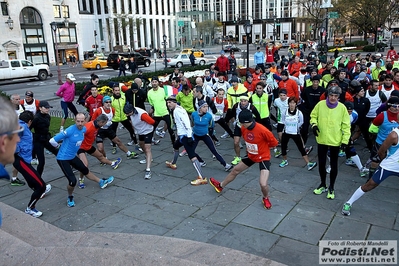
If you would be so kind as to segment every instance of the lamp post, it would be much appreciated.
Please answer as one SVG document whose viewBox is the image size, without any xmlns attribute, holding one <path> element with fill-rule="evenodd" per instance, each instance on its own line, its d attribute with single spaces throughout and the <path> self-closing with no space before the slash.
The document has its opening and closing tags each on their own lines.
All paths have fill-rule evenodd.
<svg viewBox="0 0 399 266">
<path fill-rule="evenodd" d="M 58 50 L 58 42 L 56 32 L 58 28 L 58 26 L 56 22 L 54 22 L 50 23 L 50 24 L 54 34 L 54 42 L 56 50 L 56 52 L 55 61 L 57 65 L 57 69 L 58 85 L 62 85 L 63 83 L 61 77 L 61 71 L 58 58 L 59 51 Z"/>
<path fill-rule="evenodd" d="M 273 17 L 274 24 L 273 25 L 273 40 L 275 43 L 276 39 L 276 18 L 277 18 L 275 14 Z"/>
<path fill-rule="evenodd" d="M 249 35 L 251 34 L 252 28 L 252 23 L 251 25 L 249 21 L 248 20 L 244 26 L 244 30 L 246 34 L 247 53 L 247 58 L 246 56 L 247 64 L 247 71 L 249 71 Z"/>
<path fill-rule="evenodd" d="M 164 53 L 164 60 L 165 70 L 167 67 L 167 54 L 166 47 L 167 41 L 167 37 L 164 33 L 163 37 Z"/>
<path fill-rule="evenodd" d="M 9 29 L 12 30 L 13 30 L 13 21 L 10 16 L 9 16 L 8 20 L 4 23 L 8 24 Z"/>
</svg>

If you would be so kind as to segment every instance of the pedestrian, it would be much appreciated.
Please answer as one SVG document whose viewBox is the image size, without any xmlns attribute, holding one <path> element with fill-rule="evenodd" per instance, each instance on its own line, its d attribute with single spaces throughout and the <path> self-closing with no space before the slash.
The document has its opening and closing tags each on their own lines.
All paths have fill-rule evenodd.
<svg viewBox="0 0 399 266">
<path fill-rule="evenodd" d="M 51 122 L 51 117 L 49 114 L 50 109 L 52 106 L 46 101 L 41 101 L 39 105 L 39 111 L 35 114 L 32 122 L 29 127 L 29 128 L 35 132 L 33 135 L 33 150 L 37 157 L 38 164 L 36 169 L 40 176 L 41 177 L 44 171 L 45 161 L 45 149 L 46 149 L 55 155 L 59 152 L 48 142 L 51 138 L 51 134 L 49 130 Z"/>
<path fill-rule="evenodd" d="M 340 149 L 345 150 L 350 138 L 350 119 L 346 107 L 341 103 L 338 100 L 342 91 L 340 87 L 336 86 L 328 87 L 328 94 L 327 99 L 318 102 L 312 111 L 310 117 L 310 123 L 312 126 L 312 130 L 318 144 L 318 156 L 319 172 L 321 183 L 317 188 L 313 190 L 313 193 L 317 195 L 327 192 L 327 199 L 335 199 L 335 194 L 334 187 L 338 172 L 338 154 Z M 326 164 L 328 150 L 330 154 L 331 173 L 330 171 L 330 184 L 328 189 L 326 183 Z"/>
<path fill-rule="evenodd" d="M 104 157 L 102 153 L 93 146 L 96 137 L 99 129 L 103 126 L 108 122 L 108 117 L 104 114 L 100 114 L 95 120 L 87 122 L 84 127 L 85 127 L 86 131 L 84 134 L 84 139 L 78 150 L 77 154 L 79 158 L 84 164 L 88 168 L 88 162 L 86 154 L 87 153 L 94 157 L 99 161 L 101 165 L 110 165 L 113 170 L 117 169 L 123 159 L 119 158 L 111 162 L 108 158 Z M 86 186 L 84 182 L 84 175 L 80 172 L 79 183 L 79 188 L 83 190 Z"/>
<path fill-rule="evenodd" d="M 192 50 L 189 56 L 189 58 L 191 65 L 191 66 L 195 66 L 195 58 L 194 53 Z"/>
<path fill-rule="evenodd" d="M 144 178 L 146 179 L 150 179 L 152 174 L 151 172 L 152 154 L 151 150 L 153 134 L 153 125 L 155 124 L 155 120 L 149 116 L 149 114 L 143 109 L 139 107 L 135 107 L 131 104 L 127 103 L 124 107 L 123 111 L 130 120 L 133 126 L 137 132 L 139 139 L 139 144 L 142 150 L 144 151 L 146 158 L 140 161 L 140 164 L 146 164 L 146 168 Z"/>
<path fill-rule="evenodd" d="M 220 73 L 222 73 L 226 81 L 227 79 L 227 73 L 230 69 L 229 61 L 225 54 L 224 50 L 221 50 L 220 55 L 217 59 L 215 64 L 214 67 L 217 68 Z"/>
<path fill-rule="evenodd" d="M 124 77 L 125 75 L 126 77 L 126 63 L 123 56 L 120 58 L 119 67 L 119 72 L 118 77 L 120 77 L 123 72 Z"/>
<path fill-rule="evenodd" d="M 25 98 L 24 100 L 20 100 L 20 105 L 22 106 L 23 110 L 31 111 L 34 115 L 39 109 L 39 103 L 40 101 L 34 98 L 34 93 L 31 91 L 29 90 L 25 92 Z"/>
<path fill-rule="evenodd" d="M 62 141 L 57 157 L 57 162 L 68 181 L 67 190 L 68 194 L 67 203 L 67 207 L 74 207 L 75 203 L 73 194 L 77 181 L 72 169 L 72 167 L 80 172 L 91 180 L 97 182 L 102 190 L 114 181 L 113 175 L 106 179 L 101 179 L 92 173 L 76 155 L 83 140 L 86 129 L 84 126 L 85 120 L 85 115 L 82 113 L 78 113 L 75 117 L 75 124 L 67 128 L 66 130 L 59 133 L 48 141 L 54 147 L 58 147 L 60 142 Z"/>
<path fill-rule="evenodd" d="M 99 78 L 96 74 L 92 73 L 90 76 L 90 82 L 84 86 L 83 90 L 80 94 L 76 103 L 84 106 L 85 105 L 85 101 L 91 94 L 91 88 L 93 87 L 97 87 L 99 82 Z"/>
<path fill-rule="evenodd" d="M 259 181 L 263 197 L 262 201 L 264 208 L 269 209 L 273 207 L 269 199 L 268 179 L 270 174 L 270 148 L 277 146 L 278 142 L 270 131 L 263 126 L 254 121 L 253 114 L 248 110 L 243 110 L 239 115 L 238 119 L 241 124 L 242 135 L 246 143 L 247 151 L 247 156 L 240 161 L 226 177 L 221 183 L 214 178 L 210 178 L 210 183 L 215 189 L 219 193 L 231 182 L 241 173 L 254 164 L 259 163 L 260 174 Z"/>
<path fill-rule="evenodd" d="M 288 100 L 288 104 L 289 106 L 284 113 L 281 114 L 281 122 L 284 126 L 281 139 L 281 147 L 283 159 L 279 166 L 284 167 L 288 165 L 287 154 L 287 149 L 289 140 L 293 139 L 298 149 L 306 163 L 308 171 L 312 170 L 318 164 L 315 162 L 310 162 L 307 154 L 304 148 L 303 142 L 302 138 L 300 134 L 300 129 L 304 121 L 302 113 L 297 107 L 298 99 L 292 96 Z"/>
<path fill-rule="evenodd" d="M 66 82 L 62 85 L 60 87 L 56 93 L 57 96 L 61 98 L 61 107 L 63 111 L 63 116 L 61 120 L 60 132 L 64 131 L 64 126 L 65 122 L 68 117 L 68 109 L 76 116 L 78 112 L 74 104 L 73 104 L 75 93 L 75 85 L 74 81 L 76 81 L 76 79 L 72 73 L 68 73 L 66 76 Z"/>
<path fill-rule="evenodd" d="M 173 169 L 177 169 L 176 163 L 179 156 L 179 148 L 183 146 L 186 151 L 191 162 L 198 175 L 195 180 L 191 181 L 191 185 L 197 186 L 198 185 L 203 185 L 208 183 L 207 178 L 203 176 L 201 168 L 201 163 L 202 159 L 195 153 L 193 134 L 190 119 L 187 113 L 184 108 L 178 105 L 175 96 L 169 96 L 166 101 L 168 108 L 173 114 L 173 118 L 176 124 L 177 139 L 173 144 L 174 153 L 173 160 L 165 162 L 167 167 Z"/>
<path fill-rule="evenodd" d="M 262 71 L 264 74 L 265 72 L 265 55 L 260 49 L 260 47 L 257 47 L 257 50 L 254 55 L 254 60 L 255 66 L 263 70 Z M 256 80 L 255 80 L 256 82 L 258 81 Z"/>
<path fill-rule="evenodd" d="M 92 86 L 91 89 L 91 95 L 85 99 L 85 106 L 89 113 L 88 121 L 90 121 L 93 114 L 99 107 L 103 106 L 102 102 L 103 98 L 103 95 L 100 94 L 99 95 L 97 86 Z"/>
<path fill-rule="evenodd" d="M 133 56 L 131 56 L 130 59 L 129 64 L 129 68 L 131 71 L 132 75 L 137 72 L 138 67 L 135 61 Z"/>
<path fill-rule="evenodd" d="M 397 149 L 398 142 L 399 138 L 399 130 L 396 126 L 385 140 L 378 151 L 378 155 L 375 157 L 375 161 L 380 164 L 378 168 L 374 173 L 370 179 L 363 185 L 358 188 L 352 195 L 348 201 L 344 204 L 342 210 L 342 215 L 350 216 L 353 203 L 359 199 L 367 192 L 371 191 L 379 185 L 386 179 L 391 176 L 399 177 L 399 149 Z M 399 120 L 399 116 L 398 118 L 395 120 Z"/>
<path fill-rule="evenodd" d="M 13 165 L 16 170 L 22 174 L 28 185 L 33 191 L 29 202 L 26 209 L 25 208 L 25 213 L 37 218 L 38 217 L 42 216 L 42 212 L 36 209 L 36 205 L 44 193 L 48 193 L 51 189 L 51 185 L 45 183 L 38 172 L 34 169 L 30 163 L 32 159 L 32 133 L 29 129 L 34 117 L 33 113 L 29 111 L 25 111 L 19 115 L 19 123 L 21 127 L 20 138 L 14 155 L 15 159 Z"/>
<path fill-rule="evenodd" d="M 135 107 L 138 107 L 145 110 L 146 109 L 145 104 L 147 97 L 147 91 L 142 89 L 140 89 L 140 87 L 138 83 L 136 83 L 137 80 L 137 82 L 141 81 L 140 79 L 136 78 L 134 82 L 133 84 L 132 82 L 130 89 L 129 89 L 125 92 L 126 102 L 130 103 L 131 104 Z"/>
<path fill-rule="evenodd" d="M 0 179 L 3 178 L 10 180 L 10 177 L 5 168 L 5 165 L 13 163 L 15 159 L 14 155 L 16 150 L 17 144 L 20 140 L 19 133 L 23 130 L 19 124 L 17 115 L 15 111 L 13 106 L 9 100 L 5 98 L 0 96 L 0 113 L 2 114 L 0 117 Z M 2 216 L 0 210 L 0 228 L 2 223 Z"/>
</svg>

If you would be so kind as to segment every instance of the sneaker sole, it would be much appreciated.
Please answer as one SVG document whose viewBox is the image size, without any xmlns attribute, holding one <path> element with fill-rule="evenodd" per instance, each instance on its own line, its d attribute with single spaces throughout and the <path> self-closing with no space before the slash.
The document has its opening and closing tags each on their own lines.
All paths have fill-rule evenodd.
<svg viewBox="0 0 399 266">
<path fill-rule="evenodd" d="M 191 185 L 196 186 L 205 185 L 209 182 L 207 181 L 201 181 L 201 183 L 197 183 L 195 184 L 191 183 Z"/>
<path fill-rule="evenodd" d="M 26 184 L 15 184 L 11 183 L 11 186 L 24 186 Z"/>
<path fill-rule="evenodd" d="M 219 193 L 223 190 L 219 190 L 215 185 L 214 186 L 212 182 L 209 182 L 212 187 L 214 188 L 217 193 Z"/>
</svg>

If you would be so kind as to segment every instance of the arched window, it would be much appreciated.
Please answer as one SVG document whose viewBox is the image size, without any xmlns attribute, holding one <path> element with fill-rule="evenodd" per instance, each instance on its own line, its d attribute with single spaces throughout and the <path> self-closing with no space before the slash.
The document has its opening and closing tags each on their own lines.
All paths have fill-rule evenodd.
<svg viewBox="0 0 399 266">
<path fill-rule="evenodd" d="M 42 17 L 38 11 L 34 8 L 30 7 L 24 7 L 19 16 L 19 20 L 21 28 L 25 55 L 26 59 L 31 61 L 37 64 L 42 63 L 48 64 L 48 55 L 47 42 L 44 34 Z"/>
</svg>

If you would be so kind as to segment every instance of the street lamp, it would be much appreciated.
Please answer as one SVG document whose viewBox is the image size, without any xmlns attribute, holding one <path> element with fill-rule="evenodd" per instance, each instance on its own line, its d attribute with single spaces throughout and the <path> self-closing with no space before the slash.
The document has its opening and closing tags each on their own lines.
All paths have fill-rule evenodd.
<svg viewBox="0 0 399 266">
<path fill-rule="evenodd" d="M 8 24 L 9 29 L 12 30 L 13 28 L 13 23 L 14 23 L 10 16 L 9 16 L 8 20 L 4 23 Z"/>
<path fill-rule="evenodd" d="M 167 37 L 164 33 L 163 37 L 164 51 L 164 58 L 165 70 L 167 67 L 167 54 L 166 47 L 167 41 Z"/>
<path fill-rule="evenodd" d="M 273 25 L 273 40 L 275 43 L 276 39 L 276 18 L 277 18 L 275 14 L 273 17 L 274 24 Z"/>
<path fill-rule="evenodd" d="M 244 26 L 244 30 L 246 34 L 247 53 L 247 58 L 246 56 L 247 64 L 247 71 L 249 71 L 249 35 L 251 34 L 252 28 L 252 23 L 251 25 L 249 21 L 248 20 Z"/>
<path fill-rule="evenodd" d="M 56 32 L 58 28 L 58 26 L 56 22 L 54 22 L 50 23 L 50 24 L 54 34 L 54 40 L 56 51 L 55 61 L 57 65 L 57 69 L 58 85 L 62 85 L 63 83 L 61 77 L 61 71 L 59 63 L 59 59 L 58 54 L 59 56 L 58 46 L 58 42 Z"/>
</svg>

